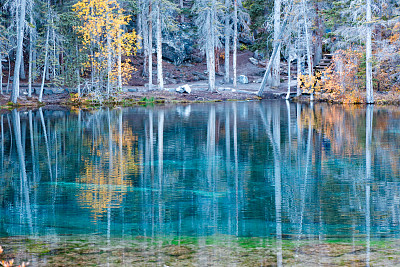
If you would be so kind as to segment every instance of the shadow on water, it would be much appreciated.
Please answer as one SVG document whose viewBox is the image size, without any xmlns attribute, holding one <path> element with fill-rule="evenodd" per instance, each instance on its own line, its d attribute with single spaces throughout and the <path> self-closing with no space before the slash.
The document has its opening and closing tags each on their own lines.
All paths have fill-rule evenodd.
<svg viewBox="0 0 400 267">
<path fill-rule="evenodd" d="M 400 183 L 399 168 L 400 136 L 397 131 L 400 125 L 400 110 L 369 107 L 294 104 L 280 101 L 242 102 L 180 106 L 63 112 L 47 110 L 21 112 L 15 111 L 1 115 L 0 166 L 0 243 L 15 255 L 41 265 L 61 265 L 65 261 L 102 262 L 110 264 L 189 265 L 260 266 L 294 264 L 345 264 L 376 265 L 399 262 L 400 234 Z"/>
</svg>

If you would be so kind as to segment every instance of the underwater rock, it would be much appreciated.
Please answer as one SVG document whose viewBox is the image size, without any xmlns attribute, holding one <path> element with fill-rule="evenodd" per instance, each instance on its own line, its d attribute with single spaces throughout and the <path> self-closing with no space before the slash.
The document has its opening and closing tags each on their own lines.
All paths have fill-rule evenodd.
<svg viewBox="0 0 400 267">
<path fill-rule="evenodd" d="M 179 257 L 190 254 L 194 253 L 193 252 L 193 250 L 189 248 L 182 246 L 172 245 L 167 247 L 166 247 L 164 251 L 165 253 L 166 254 L 170 256 Z"/>
</svg>

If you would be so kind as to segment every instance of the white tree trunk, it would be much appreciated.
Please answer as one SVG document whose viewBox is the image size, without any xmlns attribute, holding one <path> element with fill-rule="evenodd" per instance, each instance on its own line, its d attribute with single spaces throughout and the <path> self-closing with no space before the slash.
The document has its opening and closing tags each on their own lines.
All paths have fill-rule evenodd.
<svg viewBox="0 0 400 267">
<path fill-rule="evenodd" d="M 288 63 L 288 85 L 286 98 L 287 100 L 290 99 L 291 82 L 291 61 L 290 56 L 289 54 Z"/>
<path fill-rule="evenodd" d="M 152 76 L 153 75 L 152 70 L 153 72 L 152 65 L 152 54 L 153 56 L 152 49 L 152 42 L 153 44 L 152 35 L 152 31 L 153 33 L 152 26 L 152 0 L 149 0 L 149 5 L 148 24 L 149 24 L 148 29 L 148 66 L 149 84 L 149 90 L 152 90 L 153 85 Z"/>
<path fill-rule="evenodd" d="M 52 32 L 53 50 L 53 71 L 52 69 L 53 75 L 53 79 L 55 79 L 57 75 L 57 69 L 59 65 L 59 64 L 56 51 L 56 38 L 55 27 L 52 27 Z M 51 21 L 52 25 L 54 25 L 54 21 L 52 17 Z"/>
<path fill-rule="evenodd" d="M 12 103 L 17 103 L 17 100 L 19 96 L 19 87 L 20 71 L 23 52 L 24 27 L 25 23 L 26 7 L 26 0 L 20 0 L 20 12 L 17 12 L 17 41 L 16 60 L 14 68 L 14 73 L 13 88 L 11 98 Z"/>
<path fill-rule="evenodd" d="M 22 53 L 21 58 L 22 56 L 21 61 L 20 76 L 21 80 L 25 80 L 26 79 L 24 59 L 23 52 Z"/>
<path fill-rule="evenodd" d="M 0 52 L 0 94 L 3 95 L 3 70 L 2 66 L 3 68 L 2 62 L 3 58 Z"/>
<path fill-rule="evenodd" d="M 163 91 L 164 87 L 163 75 L 162 62 L 162 36 L 161 7 L 161 0 L 158 0 L 157 5 L 157 77 L 158 89 Z"/>
<path fill-rule="evenodd" d="M 308 30 L 308 20 L 306 4 L 306 0 L 302 0 L 303 8 L 304 25 L 305 29 L 306 46 L 307 52 L 307 57 L 308 71 L 308 75 L 311 82 L 312 72 L 312 64 L 311 55 L 310 40 Z M 310 97 L 310 101 L 313 101 L 314 99 L 314 93 L 312 90 Z M 312 87 L 311 83 L 310 82 L 310 87 Z"/>
<path fill-rule="evenodd" d="M 183 0 L 180 0 L 180 9 L 182 10 L 184 8 L 184 4 Z M 185 15 L 181 14 L 180 21 L 182 23 L 184 23 L 184 16 Z"/>
<path fill-rule="evenodd" d="M 207 12 L 207 20 L 206 20 L 209 25 L 206 43 L 206 49 L 207 65 L 209 80 L 209 91 L 215 91 L 215 33 L 214 35 L 215 29 L 215 0 L 213 0 L 211 9 Z"/>
<path fill-rule="evenodd" d="M 214 48 L 212 44 L 212 39 L 210 38 L 208 38 L 206 42 L 207 42 L 206 50 L 207 64 L 207 68 L 209 80 L 209 85 L 208 87 L 209 91 L 215 91 L 215 63 Z"/>
<path fill-rule="evenodd" d="M 122 51 L 121 44 L 119 41 L 118 48 L 118 66 L 118 90 L 121 90 L 122 92 Z M 121 36 L 121 35 L 120 31 L 118 34 L 119 40 Z"/>
<path fill-rule="evenodd" d="M 372 18 L 371 7 L 371 0 L 366 0 L 367 8 L 366 21 L 367 19 L 367 27 L 366 48 L 366 86 L 367 100 L 367 104 L 373 104 L 374 102 L 373 90 L 372 75 L 372 31 L 371 22 Z"/>
<path fill-rule="evenodd" d="M 301 56 L 300 47 L 301 29 L 299 25 L 298 30 L 297 47 L 296 51 L 297 57 L 297 78 L 296 76 L 297 83 L 297 87 L 296 96 L 300 96 L 302 92 L 301 91 L 300 83 L 301 65 Z"/>
<path fill-rule="evenodd" d="M 42 102 L 44 87 L 46 72 L 46 71 L 48 67 L 48 57 L 49 43 L 49 39 L 50 29 L 48 25 L 46 37 L 45 50 L 45 62 L 43 71 L 41 87 L 39 95 L 39 97 L 38 101 L 41 102 Z"/>
<path fill-rule="evenodd" d="M 80 78 L 80 70 L 79 66 L 76 66 L 76 74 L 78 89 L 77 87 L 78 94 L 78 98 L 82 97 L 81 96 Z M 76 60 L 78 60 L 78 46 L 76 42 Z M 78 61 L 77 63 L 79 64 Z"/>
<path fill-rule="evenodd" d="M 142 0 L 138 0 L 137 3 L 137 5 L 139 9 L 139 11 L 137 15 L 137 26 L 136 31 L 138 35 L 142 37 L 137 39 L 137 43 L 140 48 L 139 47 L 138 52 L 140 55 L 143 51 L 142 38 L 144 38 L 143 31 L 143 17 L 142 4 Z"/>
<path fill-rule="evenodd" d="M 224 31 L 225 39 L 225 56 L 224 60 L 225 72 L 224 79 L 225 83 L 229 83 L 230 81 L 230 30 L 231 32 L 230 24 L 230 20 L 229 11 L 231 3 L 231 0 L 225 0 L 225 10 L 226 8 L 225 15 L 225 27 Z"/>
<path fill-rule="evenodd" d="M 280 31 L 281 25 L 280 26 L 281 6 L 281 0 L 275 0 L 274 3 L 274 41 L 275 43 L 280 41 L 279 38 Z M 278 48 L 277 54 L 275 58 L 269 60 L 273 60 L 272 71 L 272 86 L 277 87 L 280 85 L 280 45 Z"/>
<path fill-rule="evenodd" d="M 29 2 L 30 8 L 29 14 L 30 16 L 30 23 L 29 42 L 29 64 L 28 69 L 29 67 L 28 74 L 28 97 L 31 97 L 32 95 L 32 82 L 33 76 L 32 78 L 33 73 L 33 69 L 32 71 L 33 65 L 33 30 L 33 2 L 32 0 Z"/>
<path fill-rule="evenodd" d="M 33 52 L 33 48 L 32 41 L 33 43 L 32 36 L 32 32 L 31 31 L 30 35 L 29 56 L 29 60 L 28 73 L 28 97 L 31 97 L 32 95 L 32 75 L 33 71 L 32 70 Z M 30 30 L 32 31 L 32 29 Z"/>
<path fill-rule="evenodd" d="M 238 5 L 237 0 L 234 0 L 234 17 L 233 21 L 234 25 L 233 47 L 233 86 L 236 87 L 237 85 L 237 53 L 238 33 Z"/>
<path fill-rule="evenodd" d="M 107 36 L 107 94 L 108 98 L 110 96 L 111 86 L 111 79 L 112 63 L 112 59 L 111 42 L 111 37 L 108 33 Z"/>
<path fill-rule="evenodd" d="M 146 8 L 143 8 L 141 13 L 142 24 L 141 22 L 142 27 L 143 47 L 143 53 L 144 51 L 143 58 L 143 71 L 142 76 L 147 76 L 148 72 L 148 66 L 147 66 L 149 55 L 148 57 L 149 51 L 149 47 L 148 43 L 149 39 L 148 34 L 148 25 L 146 20 L 145 17 L 148 17 L 147 10 Z"/>
</svg>

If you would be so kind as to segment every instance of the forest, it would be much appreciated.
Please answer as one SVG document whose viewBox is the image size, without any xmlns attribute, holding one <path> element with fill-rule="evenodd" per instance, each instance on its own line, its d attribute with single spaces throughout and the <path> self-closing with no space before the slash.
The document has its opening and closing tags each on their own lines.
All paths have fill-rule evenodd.
<svg viewBox="0 0 400 267">
<path fill-rule="evenodd" d="M 342 1 L 302 0 L 294 1 L 280 0 L 82 0 L 1 0 L 0 8 L 0 94 L 10 94 L 9 101 L 15 104 L 19 99 L 29 97 L 42 103 L 46 88 L 58 88 L 76 98 L 106 99 L 117 95 L 126 85 L 143 85 L 148 90 L 165 90 L 165 85 L 176 83 L 169 78 L 169 69 L 191 64 L 195 70 L 200 65 L 206 65 L 206 70 L 197 76 L 207 81 L 204 90 L 216 91 L 220 82 L 236 88 L 242 71 L 238 66 L 238 54 L 248 50 L 255 54 L 249 60 L 260 68 L 262 79 L 258 79 L 258 95 L 262 97 L 265 88 L 280 89 L 286 79 L 289 99 L 292 79 L 297 81 L 296 96 L 307 95 L 311 101 L 315 98 L 347 103 L 374 103 L 374 92 L 389 99 L 396 99 L 400 88 L 400 41 L 399 2 L 395 0 L 346 0 Z M 191 82 L 182 78 L 179 82 Z"/>
</svg>

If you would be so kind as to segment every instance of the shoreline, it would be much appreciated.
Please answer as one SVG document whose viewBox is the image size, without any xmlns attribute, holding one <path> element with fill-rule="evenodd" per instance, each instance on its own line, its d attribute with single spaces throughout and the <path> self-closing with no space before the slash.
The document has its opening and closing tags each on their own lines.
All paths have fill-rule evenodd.
<svg viewBox="0 0 400 267">
<path fill-rule="evenodd" d="M 196 84 L 188 83 L 192 88 L 191 94 L 175 92 L 175 88 L 167 88 L 163 91 L 153 90 L 149 91 L 142 87 L 126 87 L 124 91 L 115 93 L 108 98 L 103 98 L 88 96 L 84 96 L 78 99 L 75 94 L 66 92 L 49 94 L 43 96 L 43 102 L 38 102 L 38 96 L 34 94 L 31 98 L 23 94 L 20 97 L 17 104 L 10 103 L 9 94 L 0 95 L 0 110 L 10 110 L 15 108 L 36 109 L 42 107 L 56 106 L 63 108 L 81 108 L 85 109 L 107 107 L 125 107 L 167 104 L 211 103 L 215 102 L 238 101 L 249 101 L 269 99 L 280 99 L 285 100 L 286 92 L 283 87 L 275 89 L 266 88 L 263 97 L 258 97 L 257 92 L 258 84 L 239 85 L 236 89 L 228 86 L 221 86 L 214 92 L 204 90 L 204 84 Z M 353 96 L 349 100 L 348 96 L 335 96 L 325 93 L 316 93 L 314 103 L 323 103 L 343 105 L 366 105 L 366 100 L 364 95 L 360 94 Z M 400 93 L 388 92 L 374 92 L 375 105 L 380 106 L 400 106 Z M 291 96 L 290 101 L 301 103 L 310 103 L 309 94 L 304 94 L 299 97 L 295 97 L 295 87 L 292 86 Z"/>
</svg>

